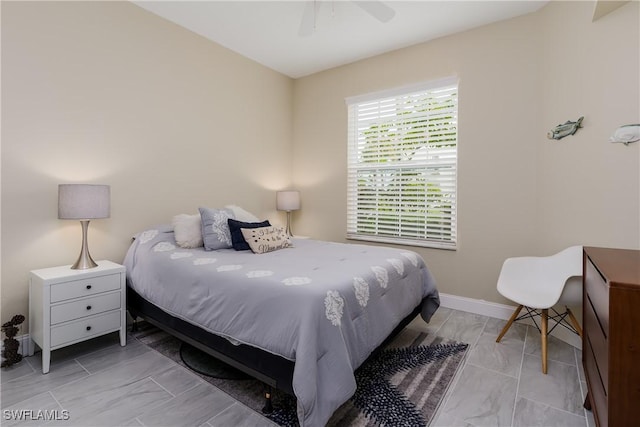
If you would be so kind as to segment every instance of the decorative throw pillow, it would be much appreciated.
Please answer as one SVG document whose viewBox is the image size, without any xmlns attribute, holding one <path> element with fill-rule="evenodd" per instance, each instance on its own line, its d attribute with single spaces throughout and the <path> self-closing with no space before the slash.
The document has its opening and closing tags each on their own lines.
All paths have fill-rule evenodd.
<svg viewBox="0 0 640 427">
<path fill-rule="evenodd" d="M 205 250 L 213 250 L 233 247 L 229 228 L 227 220 L 234 217 L 232 211 L 228 209 L 201 208 L 199 210 L 201 217 L 201 228 L 204 245 Z"/>
<path fill-rule="evenodd" d="M 232 245 L 235 250 L 250 250 L 250 246 L 248 244 L 245 240 L 241 230 L 243 228 L 252 228 L 267 227 L 271 225 L 268 220 L 261 222 L 257 222 L 251 223 L 239 221 L 232 219 L 228 219 L 228 224 L 231 234 Z"/>
<path fill-rule="evenodd" d="M 269 226 L 271 227 L 250 228 L 252 229 L 242 228 L 241 231 L 251 250 L 256 254 L 260 254 L 285 248 L 292 247 L 292 243 L 284 228 L 280 226 Z"/>
<path fill-rule="evenodd" d="M 200 214 L 191 215 L 187 214 L 180 214 L 173 217 L 172 222 L 174 233 L 174 237 L 179 247 L 186 248 L 191 248 L 202 247 L 203 243 L 201 223 L 201 219 Z"/>
<path fill-rule="evenodd" d="M 240 207 L 235 205 L 228 205 L 224 208 L 230 209 L 233 213 L 236 220 L 244 222 L 258 222 L 261 220 L 251 213 Z"/>
</svg>

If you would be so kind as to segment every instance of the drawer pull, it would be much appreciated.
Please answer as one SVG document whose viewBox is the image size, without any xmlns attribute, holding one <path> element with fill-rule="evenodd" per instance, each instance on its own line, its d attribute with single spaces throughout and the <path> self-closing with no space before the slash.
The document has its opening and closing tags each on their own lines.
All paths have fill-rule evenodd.
<svg viewBox="0 0 640 427">
<path fill-rule="evenodd" d="M 86 308 L 87 310 L 91 310 L 92 306 L 90 305 L 89 304 Z"/>
<path fill-rule="evenodd" d="M 91 329 L 91 326 L 87 326 L 86 329 L 88 331 L 92 330 Z"/>
<path fill-rule="evenodd" d="M 86 289 L 89 290 L 92 288 L 92 285 L 86 285 Z"/>
</svg>

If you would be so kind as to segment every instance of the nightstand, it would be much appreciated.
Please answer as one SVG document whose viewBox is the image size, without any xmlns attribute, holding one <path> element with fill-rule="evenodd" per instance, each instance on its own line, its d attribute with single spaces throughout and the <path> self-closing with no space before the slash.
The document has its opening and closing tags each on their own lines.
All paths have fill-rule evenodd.
<svg viewBox="0 0 640 427">
<path fill-rule="evenodd" d="M 31 338 L 42 350 L 42 369 L 45 374 L 49 372 L 51 351 L 92 338 L 119 330 L 121 347 L 126 345 L 126 310 L 125 267 L 109 261 L 98 261 L 98 267 L 84 270 L 73 270 L 68 266 L 55 267 L 30 271 L 29 296 L 29 325 Z"/>
</svg>

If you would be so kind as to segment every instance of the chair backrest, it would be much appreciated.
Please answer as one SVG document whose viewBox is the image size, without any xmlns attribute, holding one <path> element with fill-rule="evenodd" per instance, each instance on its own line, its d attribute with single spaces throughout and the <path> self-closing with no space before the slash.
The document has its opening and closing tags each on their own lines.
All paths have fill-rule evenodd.
<svg viewBox="0 0 640 427">
<path fill-rule="evenodd" d="M 574 246 L 566 249 L 556 255 L 563 255 L 563 259 L 566 263 L 566 275 L 568 275 L 561 295 L 558 302 L 564 305 L 573 306 L 580 305 L 582 301 L 582 282 L 581 278 L 583 273 L 582 269 L 583 257 L 583 246 Z"/>
<path fill-rule="evenodd" d="M 554 260 L 554 264 L 557 268 L 558 273 L 562 272 L 562 275 L 566 277 L 567 279 L 573 276 L 582 276 L 582 266 L 583 246 L 572 246 L 556 254 L 549 257 Z"/>
<path fill-rule="evenodd" d="M 507 298 L 527 306 L 537 308 L 547 308 L 557 304 L 561 298 L 567 282 L 575 283 L 571 278 L 582 276 L 582 246 L 573 246 L 553 255 L 541 257 L 522 257 L 510 258 L 505 261 L 498 279 L 497 290 Z M 575 300 L 577 295 L 574 289 L 570 296 Z"/>
</svg>

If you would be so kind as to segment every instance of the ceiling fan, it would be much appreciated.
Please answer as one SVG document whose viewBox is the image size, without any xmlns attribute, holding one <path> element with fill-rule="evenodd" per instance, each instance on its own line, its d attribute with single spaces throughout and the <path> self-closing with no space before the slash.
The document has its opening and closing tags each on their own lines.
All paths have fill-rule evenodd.
<svg viewBox="0 0 640 427">
<path fill-rule="evenodd" d="M 379 21 L 385 23 L 391 20 L 395 15 L 395 10 L 380 0 L 374 0 L 360 1 L 352 0 L 351 2 L 355 4 Z M 313 34 L 315 30 L 315 22 L 318 9 L 322 0 L 307 0 L 305 3 L 305 7 L 299 29 L 299 35 L 302 37 L 307 37 Z"/>
</svg>

